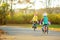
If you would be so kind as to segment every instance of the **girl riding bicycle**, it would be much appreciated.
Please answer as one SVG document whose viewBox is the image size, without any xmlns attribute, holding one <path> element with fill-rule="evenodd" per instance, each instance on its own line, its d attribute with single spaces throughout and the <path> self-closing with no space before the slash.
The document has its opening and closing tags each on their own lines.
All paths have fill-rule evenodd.
<svg viewBox="0 0 60 40">
<path fill-rule="evenodd" d="M 37 14 L 34 14 L 34 16 L 32 20 L 33 24 L 32 28 L 34 28 L 34 32 L 37 27 L 37 25 L 38 19 Z"/>
<path fill-rule="evenodd" d="M 41 18 L 40 25 L 42 22 L 43 25 L 42 30 L 45 34 L 46 31 L 48 34 L 48 20 L 47 13 L 44 13 L 43 16 L 42 20 Z"/>
</svg>

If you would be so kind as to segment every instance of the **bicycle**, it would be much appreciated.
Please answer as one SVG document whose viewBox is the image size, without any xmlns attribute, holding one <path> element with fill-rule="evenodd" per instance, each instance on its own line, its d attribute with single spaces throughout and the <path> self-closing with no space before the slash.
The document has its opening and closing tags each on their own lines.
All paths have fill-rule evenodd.
<svg viewBox="0 0 60 40">
<path fill-rule="evenodd" d="M 32 27 L 34 30 L 35 31 L 37 27 L 37 22 L 35 20 Z"/>
<path fill-rule="evenodd" d="M 43 25 L 42 31 L 45 35 L 46 32 L 48 35 L 48 27 L 45 25 Z"/>
<path fill-rule="evenodd" d="M 37 27 L 36 28 L 36 24 L 34 24 L 32 28 L 33 28 L 34 32 L 35 31 Z"/>
</svg>

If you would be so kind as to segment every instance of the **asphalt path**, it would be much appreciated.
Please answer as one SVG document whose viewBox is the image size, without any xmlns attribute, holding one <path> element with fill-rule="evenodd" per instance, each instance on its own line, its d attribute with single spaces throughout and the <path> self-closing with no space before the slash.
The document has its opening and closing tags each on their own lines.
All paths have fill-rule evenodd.
<svg viewBox="0 0 60 40">
<path fill-rule="evenodd" d="M 36 29 L 36 31 L 33 30 L 33 28 L 24 28 L 16 27 L 10 26 L 12 27 L 8 26 L 4 27 L 6 26 L 2 27 L 4 26 L 0 26 L 0 30 L 1 29 L 7 32 L 9 36 L 10 35 L 27 35 L 40 36 L 60 36 L 60 32 L 54 31 L 49 30 L 48 34 L 43 34 L 41 30 L 42 29 Z"/>
</svg>

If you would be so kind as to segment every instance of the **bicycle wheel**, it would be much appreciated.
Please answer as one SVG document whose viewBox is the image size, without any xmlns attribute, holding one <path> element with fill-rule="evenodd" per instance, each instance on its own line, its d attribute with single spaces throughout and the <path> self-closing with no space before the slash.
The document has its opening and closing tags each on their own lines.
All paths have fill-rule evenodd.
<svg viewBox="0 0 60 40">
<path fill-rule="evenodd" d="M 48 35 L 48 26 L 46 31 L 47 33 Z"/>
</svg>

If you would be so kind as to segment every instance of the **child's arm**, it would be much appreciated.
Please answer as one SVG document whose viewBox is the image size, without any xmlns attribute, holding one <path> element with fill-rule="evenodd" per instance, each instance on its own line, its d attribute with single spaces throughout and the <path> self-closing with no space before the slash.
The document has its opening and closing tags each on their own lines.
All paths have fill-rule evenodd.
<svg viewBox="0 0 60 40">
<path fill-rule="evenodd" d="M 48 24 L 51 25 L 51 21 L 49 20 L 48 19 Z"/>
<path fill-rule="evenodd" d="M 43 21 L 43 19 L 42 19 L 39 21 L 40 25 L 41 25 Z"/>
<path fill-rule="evenodd" d="M 42 25 L 43 19 L 41 19 L 40 23 L 41 22 Z"/>
</svg>

